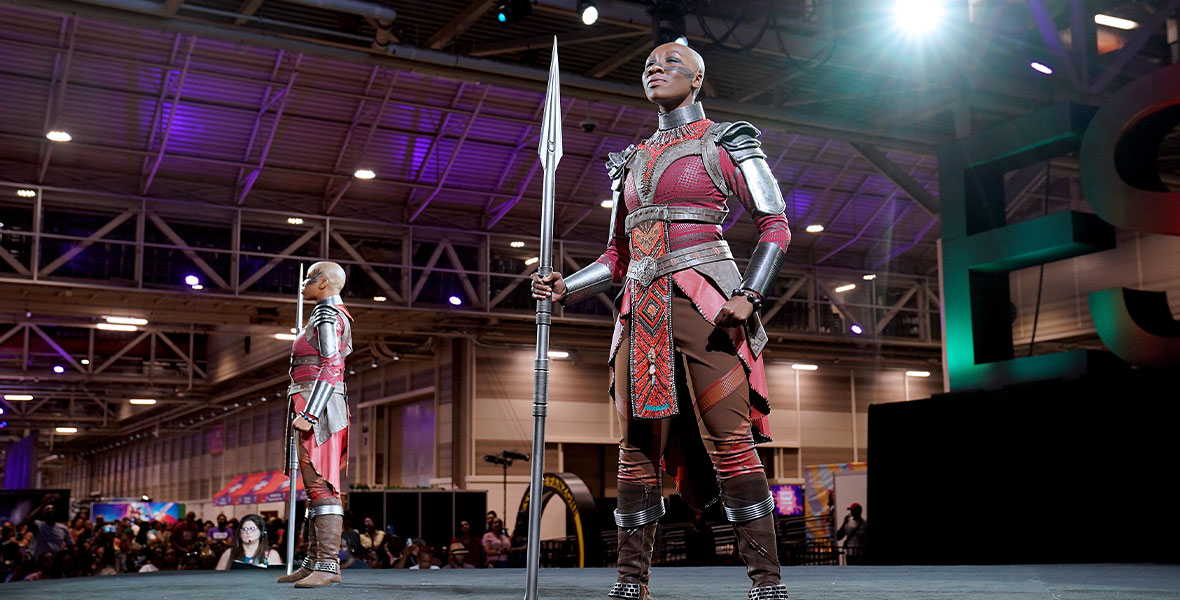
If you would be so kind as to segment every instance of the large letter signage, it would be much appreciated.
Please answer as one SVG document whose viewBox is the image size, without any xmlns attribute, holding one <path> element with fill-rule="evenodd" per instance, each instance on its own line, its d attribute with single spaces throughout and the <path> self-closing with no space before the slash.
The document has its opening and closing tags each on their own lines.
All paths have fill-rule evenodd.
<svg viewBox="0 0 1180 600">
<path fill-rule="evenodd" d="M 1118 363 L 1109 353 L 1083 350 L 1015 358 L 1010 320 L 1009 272 L 1116 247 L 1114 225 L 1158 233 L 1180 234 L 1180 194 L 1171 192 L 1161 183 L 1155 157 L 1162 139 L 1180 119 L 1180 66 L 1171 66 L 1134 83 L 1115 95 L 1102 111 L 1071 103 L 1060 104 L 942 146 L 939 153 L 942 212 L 944 330 L 947 371 L 951 390 L 993 388 L 1015 383 L 1076 376 Z M 1127 362 L 1152 366 L 1180 362 L 1180 325 L 1173 321 L 1161 294 L 1122 289 L 1092 293 L 1090 300 L 1096 330 L 1109 348 Z M 1097 215 L 1067 210 L 1010 226 L 1005 219 L 1004 173 L 1081 149 L 1082 188 Z"/>
</svg>

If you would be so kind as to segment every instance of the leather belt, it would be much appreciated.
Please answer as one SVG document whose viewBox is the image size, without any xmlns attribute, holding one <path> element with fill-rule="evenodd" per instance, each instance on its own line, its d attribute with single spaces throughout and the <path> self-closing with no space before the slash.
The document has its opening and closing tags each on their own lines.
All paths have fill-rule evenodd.
<svg viewBox="0 0 1180 600">
<path fill-rule="evenodd" d="M 676 272 L 702 264 L 733 259 L 728 244 L 724 241 L 715 241 L 686 248 L 667 253 L 658 258 L 646 257 L 639 260 L 633 260 L 628 267 L 627 277 L 637 280 L 639 284 L 645 287 L 649 286 L 651 282 L 667 274 Z"/>
<path fill-rule="evenodd" d="M 292 366 L 307 365 L 317 365 L 321 363 L 321 357 L 315 354 L 310 355 L 296 356 L 291 356 L 290 363 Z"/>
<path fill-rule="evenodd" d="M 310 394 L 314 387 L 316 382 L 314 381 L 292 384 L 288 387 L 287 394 L 288 397 L 297 393 L 305 395 Z M 346 394 L 346 386 L 344 382 L 341 382 L 334 385 L 335 390 L 334 391 L 335 394 Z"/>
<path fill-rule="evenodd" d="M 725 222 L 729 210 L 717 210 L 703 207 L 681 206 L 652 205 L 639 208 L 627 215 L 625 225 L 627 232 L 645 221 L 658 220 L 668 222 L 679 222 L 688 221 L 719 225 Z"/>
</svg>

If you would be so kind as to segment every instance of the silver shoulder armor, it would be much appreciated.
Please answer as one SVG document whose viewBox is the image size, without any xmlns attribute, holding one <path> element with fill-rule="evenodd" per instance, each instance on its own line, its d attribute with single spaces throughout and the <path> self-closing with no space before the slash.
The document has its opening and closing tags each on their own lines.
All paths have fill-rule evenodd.
<svg viewBox="0 0 1180 600">
<path fill-rule="evenodd" d="M 631 145 L 620 152 L 608 153 L 608 160 L 605 165 L 612 182 L 612 208 L 609 233 L 607 241 L 608 245 L 615 234 L 620 203 L 624 202 L 624 194 L 626 166 L 636 151 L 636 145 Z"/>
<path fill-rule="evenodd" d="M 308 326 L 316 331 L 316 345 L 321 357 L 333 357 L 340 351 L 338 338 L 336 330 L 340 311 L 331 305 L 319 304 L 313 310 L 310 316 Z"/>
<path fill-rule="evenodd" d="M 739 121 L 720 128 L 717 133 L 717 142 L 726 149 L 739 168 L 746 181 L 752 199 L 755 216 L 783 214 L 785 206 L 778 183 L 771 172 L 759 140 L 760 131 L 749 122 Z"/>
</svg>

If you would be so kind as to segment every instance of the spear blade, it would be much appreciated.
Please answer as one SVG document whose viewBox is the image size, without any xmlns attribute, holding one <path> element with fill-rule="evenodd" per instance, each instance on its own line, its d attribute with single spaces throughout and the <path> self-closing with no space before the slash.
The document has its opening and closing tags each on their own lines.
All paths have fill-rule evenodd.
<svg viewBox="0 0 1180 600">
<path fill-rule="evenodd" d="M 551 162 L 554 168 L 562 158 L 561 106 L 559 68 L 556 36 L 554 36 L 549 77 L 546 94 L 546 99 L 542 122 L 542 126 L 538 150 L 543 167 L 549 167 Z"/>
</svg>

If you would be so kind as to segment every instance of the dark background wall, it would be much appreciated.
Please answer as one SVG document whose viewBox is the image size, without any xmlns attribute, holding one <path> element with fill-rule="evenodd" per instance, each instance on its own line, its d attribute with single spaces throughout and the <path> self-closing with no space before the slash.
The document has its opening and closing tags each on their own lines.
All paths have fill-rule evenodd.
<svg viewBox="0 0 1180 600">
<path fill-rule="evenodd" d="M 869 446 L 873 458 L 869 478 L 871 561 L 883 564 L 964 564 L 1145 561 L 1180 562 L 1180 531 L 1175 492 L 1180 445 L 1176 441 L 1179 396 L 1174 375 L 1138 369 L 1127 376 L 1048 382 L 993 391 L 946 394 L 912 402 L 873 405 L 869 409 Z"/>
</svg>

